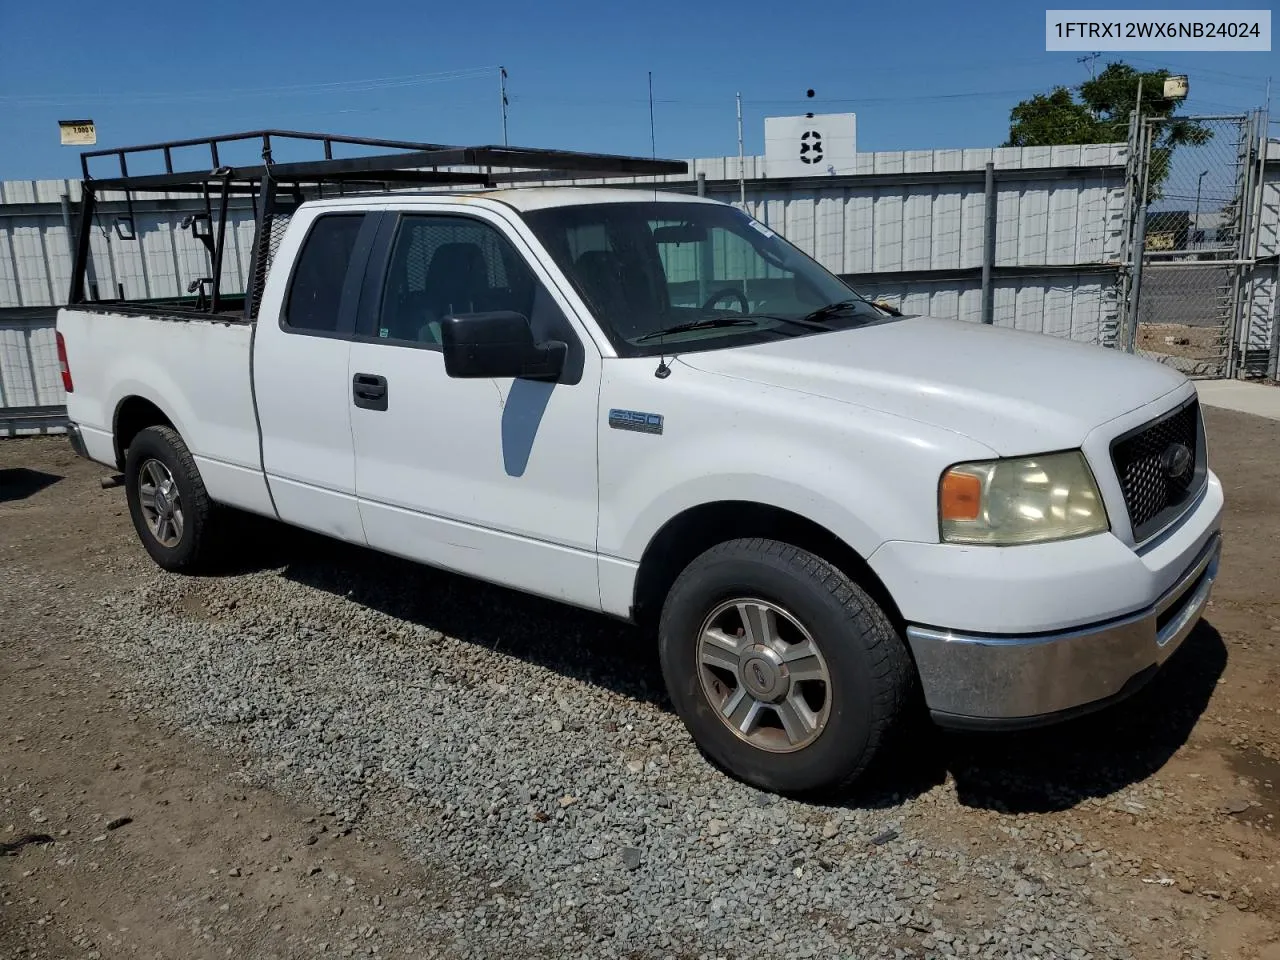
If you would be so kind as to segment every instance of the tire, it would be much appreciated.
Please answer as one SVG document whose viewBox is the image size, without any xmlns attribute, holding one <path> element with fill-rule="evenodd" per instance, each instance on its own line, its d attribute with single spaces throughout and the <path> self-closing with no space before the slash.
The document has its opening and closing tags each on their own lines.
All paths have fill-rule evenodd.
<svg viewBox="0 0 1280 960">
<path fill-rule="evenodd" d="M 145 549 L 159 566 L 169 571 L 189 573 L 208 569 L 214 559 L 212 520 L 214 509 L 192 456 L 180 435 L 169 426 L 153 426 L 141 430 L 128 446 L 125 465 L 126 494 L 134 527 Z M 168 511 L 169 524 L 157 524 L 157 514 L 164 514 L 166 505 L 177 507 Z M 157 485 L 163 492 L 161 499 L 154 496 Z M 157 484 L 157 479 L 168 479 L 169 485 Z M 177 493 L 176 504 L 172 494 Z"/>
<path fill-rule="evenodd" d="M 704 755 L 730 775 L 767 791 L 796 796 L 845 795 L 869 766 L 907 709 L 916 678 L 906 647 L 879 606 L 846 575 L 813 553 L 773 540 L 753 539 L 724 542 L 701 554 L 680 574 L 666 599 L 659 624 L 660 659 L 665 682 L 677 712 Z M 701 641 L 706 626 L 716 642 Z M 729 712 L 737 731 L 722 716 Z"/>
</svg>

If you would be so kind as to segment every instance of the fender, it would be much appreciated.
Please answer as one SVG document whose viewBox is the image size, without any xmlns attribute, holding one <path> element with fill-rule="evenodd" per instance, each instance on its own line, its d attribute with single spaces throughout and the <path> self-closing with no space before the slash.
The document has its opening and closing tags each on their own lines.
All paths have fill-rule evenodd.
<svg viewBox="0 0 1280 960">
<path fill-rule="evenodd" d="M 865 419 L 860 427 L 831 433 L 831 424 L 797 418 L 788 424 L 758 425 L 753 429 L 699 430 L 685 439 L 670 431 L 668 444 L 651 444 L 647 456 L 629 456 L 624 469 L 609 470 L 608 482 L 602 480 L 598 550 L 601 555 L 637 564 L 652 538 L 674 517 L 696 506 L 725 501 L 750 501 L 782 508 L 822 526 L 865 559 L 889 538 L 935 541 L 937 537 L 936 495 L 938 478 L 947 465 L 966 455 L 987 456 L 987 448 L 949 432 L 916 429 L 913 435 L 870 429 Z M 737 469 L 714 469 L 718 465 Z"/>
<path fill-rule="evenodd" d="M 618 548 L 617 558 L 638 563 L 651 542 L 670 521 L 689 510 L 730 500 L 773 506 L 801 516 L 824 528 L 864 558 L 869 557 L 888 537 L 852 510 L 848 500 L 838 500 L 828 494 L 789 479 L 758 474 L 720 473 L 689 479 L 663 492 L 639 511 Z M 886 503 L 884 510 L 872 512 L 882 517 L 903 509 L 905 505 Z M 601 553 L 610 554 L 602 544 Z"/>
<path fill-rule="evenodd" d="M 115 401 L 109 406 L 112 411 L 111 424 L 112 436 L 119 456 L 124 454 L 120 446 L 119 429 L 120 414 L 126 403 L 135 398 L 147 401 L 155 407 L 166 417 L 195 455 L 197 449 L 187 425 L 194 421 L 189 404 L 182 404 L 183 396 L 171 379 L 155 387 L 141 380 L 133 378 L 116 382 L 112 395 Z M 175 412 L 174 402 L 178 402 L 181 413 Z"/>
</svg>

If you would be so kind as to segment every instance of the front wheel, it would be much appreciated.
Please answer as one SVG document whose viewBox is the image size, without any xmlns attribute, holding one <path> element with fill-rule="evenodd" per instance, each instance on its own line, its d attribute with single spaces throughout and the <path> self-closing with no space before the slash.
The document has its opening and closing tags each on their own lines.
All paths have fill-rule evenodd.
<svg viewBox="0 0 1280 960">
<path fill-rule="evenodd" d="M 736 777 L 763 789 L 796 795 L 844 793 L 866 769 L 907 706 L 913 678 L 912 667 L 904 644 L 879 606 L 846 575 L 816 555 L 773 540 L 753 539 L 724 542 L 700 555 L 679 575 L 664 604 L 659 629 L 660 656 L 664 677 L 676 709 L 700 748 L 712 761 Z"/>
</svg>

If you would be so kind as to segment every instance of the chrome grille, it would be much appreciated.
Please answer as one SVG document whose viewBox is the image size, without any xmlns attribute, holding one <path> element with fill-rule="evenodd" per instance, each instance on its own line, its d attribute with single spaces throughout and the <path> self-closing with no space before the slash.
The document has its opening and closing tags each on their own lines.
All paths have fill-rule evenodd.
<svg viewBox="0 0 1280 960">
<path fill-rule="evenodd" d="M 1194 398 L 1181 407 L 1116 439 L 1111 446 L 1112 457 L 1136 541 L 1146 540 L 1180 513 L 1203 484 L 1205 473 L 1205 458 L 1199 425 L 1200 417 L 1198 399 Z M 1190 452 L 1190 464 L 1181 472 L 1177 472 L 1179 444 Z"/>
</svg>

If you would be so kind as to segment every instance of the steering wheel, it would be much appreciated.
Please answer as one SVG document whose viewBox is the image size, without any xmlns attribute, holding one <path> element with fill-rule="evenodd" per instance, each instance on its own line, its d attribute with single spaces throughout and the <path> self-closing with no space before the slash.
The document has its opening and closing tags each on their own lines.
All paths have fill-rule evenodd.
<svg viewBox="0 0 1280 960">
<path fill-rule="evenodd" d="M 740 289 L 732 287 L 725 287 L 713 294 L 701 307 L 701 312 L 710 312 L 718 302 L 728 296 L 734 297 L 738 302 L 741 308 L 740 313 L 747 314 L 751 312 L 750 303 Z"/>
</svg>

